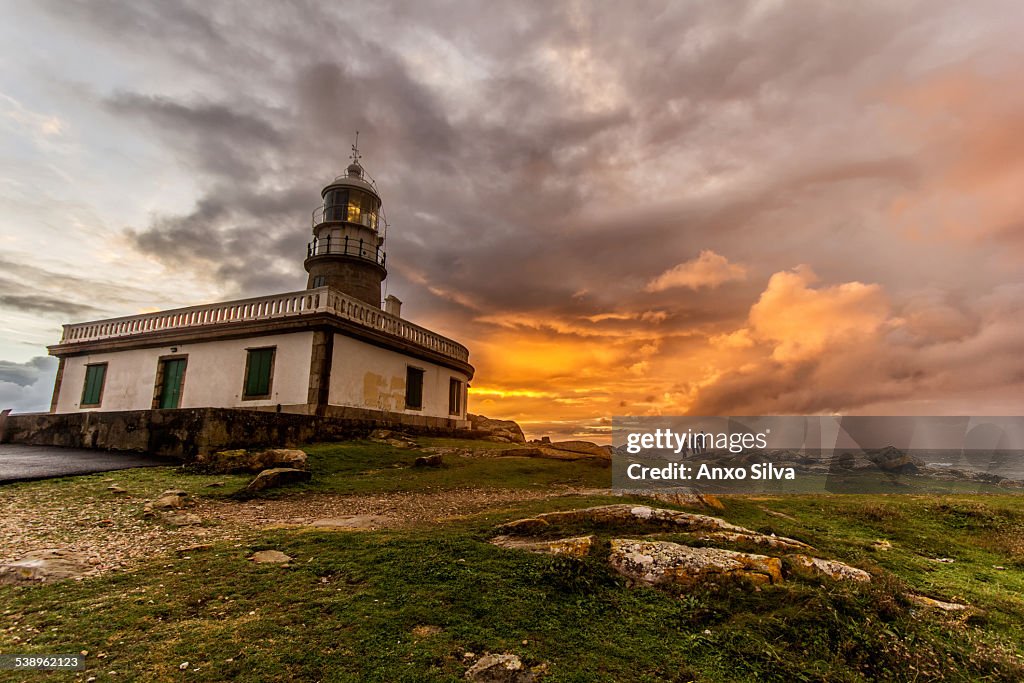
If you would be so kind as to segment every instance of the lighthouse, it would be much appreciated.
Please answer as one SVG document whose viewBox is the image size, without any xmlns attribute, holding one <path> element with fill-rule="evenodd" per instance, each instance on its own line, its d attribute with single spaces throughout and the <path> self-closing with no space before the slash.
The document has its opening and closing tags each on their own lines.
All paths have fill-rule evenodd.
<svg viewBox="0 0 1024 683">
<path fill-rule="evenodd" d="M 361 164 L 357 138 L 347 170 L 321 189 L 321 204 L 312 213 L 312 237 L 307 246 L 304 263 L 308 278 L 304 290 L 65 325 L 62 340 L 48 349 L 60 359 L 51 410 L 55 415 L 85 412 L 138 412 L 137 419 L 148 424 L 150 412 L 207 408 L 301 414 L 317 417 L 351 419 L 366 423 L 446 429 L 467 427 L 467 387 L 474 374 L 466 346 L 402 317 L 401 301 L 392 294 L 382 303 L 382 284 L 387 275 L 384 246 L 386 228 L 380 194 Z"/>
<path fill-rule="evenodd" d="M 307 289 L 313 289 L 326 286 L 350 295 L 366 303 L 381 308 L 381 282 L 387 277 L 384 227 L 381 211 L 382 201 L 373 183 L 368 180 L 360 161 L 357 141 L 352 147 L 351 163 L 344 174 L 336 178 L 321 190 L 322 204 L 312 212 L 312 227 L 313 239 L 308 244 L 304 267 L 308 274 Z"/>
</svg>

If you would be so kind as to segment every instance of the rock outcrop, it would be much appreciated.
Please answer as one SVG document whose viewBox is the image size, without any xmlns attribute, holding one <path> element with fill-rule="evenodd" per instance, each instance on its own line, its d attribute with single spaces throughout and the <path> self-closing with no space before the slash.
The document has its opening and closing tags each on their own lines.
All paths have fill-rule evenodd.
<svg viewBox="0 0 1024 683">
<path fill-rule="evenodd" d="M 519 537 L 502 535 L 492 539 L 491 543 L 499 547 L 521 550 L 529 552 L 553 555 L 562 555 L 574 557 L 583 557 L 590 553 L 594 543 L 594 536 L 592 535 L 551 540 L 537 540 Z"/>
<path fill-rule="evenodd" d="M 480 415 L 467 414 L 467 417 L 470 421 L 472 430 L 485 433 L 488 440 L 512 443 L 526 443 L 525 434 L 517 423 L 511 420 L 503 420 L 493 419 Z"/>
<path fill-rule="evenodd" d="M 87 557 L 70 550 L 58 548 L 51 548 L 29 552 L 16 561 L 0 565 L 0 585 L 9 584 L 22 584 L 45 583 L 82 576 L 89 567 Z"/>
<path fill-rule="evenodd" d="M 610 462 L 611 456 L 611 448 L 584 441 L 566 441 L 546 444 L 536 442 L 532 445 L 520 448 L 514 448 L 501 451 L 496 454 L 505 457 L 524 457 L 543 458 L 561 460 L 578 460 L 597 459 Z"/>
<path fill-rule="evenodd" d="M 268 469 L 283 467 L 297 469 L 308 469 L 307 454 L 300 449 L 269 449 L 255 450 L 235 449 L 199 455 L 193 464 L 194 468 L 203 472 L 214 474 L 245 473 L 256 473 Z"/>
<path fill-rule="evenodd" d="M 368 440 L 378 443 L 402 449 L 411 449 L 417 447 L 417 443 L 407 435 L 399 432 L 383 429 L 378 429 L 371 432 Z"/>
<path fill-rule="evenodd" d="M 808 556 L 802 554 L 790 555 L 790 559 L 796 566 L 801 567 L 819 575 L 839 581 L 871 582 L 871 574 L 863 570 L 838 561 Z"/>
<path fill-rule="evenodd" d="M 714 548 L 696 548 L 666 541 L 626 539 L 612 539 L 609 561 L 615 571 L 632 580 L 652 585 L 664 585 L 669 584 L 689 586 L 702 582 L 719 578 L 743 578 L 760 585 L 782 583 L 782 562 L 777 558 Z"/>
</svg>

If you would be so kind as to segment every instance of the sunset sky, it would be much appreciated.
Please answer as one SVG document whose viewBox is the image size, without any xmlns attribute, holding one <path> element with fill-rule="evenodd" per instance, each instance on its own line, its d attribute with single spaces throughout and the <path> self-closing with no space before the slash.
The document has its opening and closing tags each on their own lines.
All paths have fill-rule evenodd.
<svg viewBox="0 0 1024 683">
<path fill-rule="evenodd" d="M 613 415 L 850 413 L 865 414 L 1021 414 L 1024 410 L 1024 8 L 1021 2 L 423 2 L 309 3 L 3 2 L 0 44 L 0 408 L 47 409 L 56 365 L 44 348 L 60 339 L 60 324 L 302 288 L 309 219 L 323 185 L 343 171 L 357 128 L 367 171 L 376 179 L 389 221 L 387 291 L 404 300 L 403 316 L 465 343 L 477 368 L 469 410 L 520 421 L 530 435 L 597 435 Z"/>
</svg>

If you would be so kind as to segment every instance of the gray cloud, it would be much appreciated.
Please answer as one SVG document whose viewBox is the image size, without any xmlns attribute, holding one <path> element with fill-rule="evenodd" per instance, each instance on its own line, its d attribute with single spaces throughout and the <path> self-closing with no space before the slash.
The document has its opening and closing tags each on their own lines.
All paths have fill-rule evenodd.
<svg viewBox="0 0 1024 683">
<path fill-rule="evenodd" d="M 40 356 L 23 363 L 18 363 L 4 360 L 0 360 L 0 382 L 8 382 L 24 388 L 37 382 L 43 374 L 54 372 L 58 361 L 53 357 Z"/>
<path fill-rule="evenodd" d="M 694 353 L 688 335 L 722 333 L 741 325 L 772 274 L 808 263 L 828 285 L 853 281 L 880 283 L 898 311 L 906 310 L 915 349 L 932 349 L 937 358 L 927 364 L 899 345 L 881 350 L 872 387 L 856 391 L 824 360 L 784 366 L 760 365 L 756 376 L 732 369 L 700 393 L 699 407 L 714 412 L 755 400 L 783 411 L 835 410 L 910 397 L 921 391 L 953 396 L 955 385 L 923 381 L 941 371 L 941 359 L 986 368 L 985 355 L 961 356 L 941 344 L 982 334 L 980 298 L 1017 277 L 1013 265 L 988 269 L 1007 246 L 1019 256 L 1020 236 L 1000 223 L 991 242 L 921 238 L 922 230 L 899 223 L 897 209 L 943 174 L 922 142 L 898 127 L 905 108 L 896 96 L 952 64 L 980 58 L 1007 64 L 1015 41 L 999 12 L 1016 12 L 1010 2 L 967 15 L 956 3 L 853 4 L 661 3 L 580 6 L 543 3 L 438 6 L 412 2 L 271 5 L 263 9 L 206 3 L 50 4 L 52 14 L 98 44 L 152 62 L 154 70 L 183 76 L 103 92 L 97 105 L 120 121 L 157 138 L 202 188 L 191 211 L 162 214 L 125 232 L 134 249 L 188 277 L 206 278 L 241 296 L 300 288 L 308 219 L 321 187 L 344 168 L 353 130 L 360 130 L 367 169 L 377 177 L 390 222 L 388 287 L 404 299 L 410 315 L 447 322 L 449 333 L 472 343 L 504 325 L 579 340 L 580 330 L 553 332 L 560 324 L 588 325 L 597 335 L 669 338 L 659 353 Z M 707 248 L 745 267 L 749 277 L 714 290 L 644 292 L 645 282 Z M 580 322 L 609 312 L 635 314 L 594 323 Z M 662 311 L 657 326 L 638 317 L 644 311 Z"/>
</svg>

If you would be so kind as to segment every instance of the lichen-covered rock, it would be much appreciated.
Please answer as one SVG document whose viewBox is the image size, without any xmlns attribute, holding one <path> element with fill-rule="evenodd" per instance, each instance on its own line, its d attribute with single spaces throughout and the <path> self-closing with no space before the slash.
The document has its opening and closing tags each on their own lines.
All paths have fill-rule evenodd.
<svg viewBox="0 0 1024 683">
<path fill-rule="evenodd" d="M 293 468 L 274 468 L 260 472 L 247 486 L 244 491 L 249 494 L 284 485 L 294 483 L 305 482 L 311 480 L 311 473 L 307 471 Z"/>
<path fill-rule="evenodd" d="M 499 547 L 552 555 L 562 555 L 576 557 L 583 557 L 589 554 L 594 543 L 594 536 L 590 535 L 585 536 L 550 540 L 540 540 L 518 537 L 501 535 L 492 539 L 491 543 Z"/>
<path fill-rule="evenodd" d="M 569 522 L 587 522 L 599 524 L 638 523 L 652 527 L 672 529 L 686 532 L 703 531 L 722 531 L 746 534 L 756 534 L 757 532 L 726 522 L 720 518 L 681 511 L 650 507 L 645 505 L 614 504 L 571 510 L 550 512 L 537 515 L 537 519 L 541 519 L 552 525 Z"/>
<path fill-rule="evenodd" d="M 808 550 L 812 547 L 795 539 L 754 532 L 750 533 L 738 533 L 721 531 L 702 534 L 698 537 L 703 540 L 722 541 L 733 543 L 750 543 L 778 550 Z"/>
<path fill-rule="evenodd" d="M 774 584 L 783 582 L 781 561 L 777 558 L 714 548 L 696 548 L 671 542 L 629 539 L 612 539 L 609 561 L 614 570 L 632 580 L 653 585 L 673 584 L 687 586 L 720 578 L 744 578 L 756 584 Z"/>
<path fill-rule="evenodd" d="M 199 455 L 193 464 L 194 468 L 204 472 L 216 474 L 239 473 L 257 473 L 263 470 L 281 467 L 304 469 L 308 468 L 308 458 L 304 451 L 296 449 L 273 448 L 275 449 L 246 450 L 242 449 L 228 450 Z"/>
<path fill-rule="evenodd" d="M 964 604 L 947 602 L 921 595 L 909 594 L 904 595 L 909 601 L 920 606 L 938 609 L 947 612 L 955 612 L 970 611 L 974 609 L 969 605 Z"/>
<path fill-rule="evenodd" d="M 798 566 L 834 580 L 842 581 L 871 582 L 871 575 L 863 570 L 838 561 L 813 557 L 801 554 L 790 556 L 791 561 Z"/>
<path fill-rule="evenodd" d="M 514 443 L 525 443 L 526 440 L 522 430 L 518 424 L 511 420 L 502 420 L 487 418 L 487 416 L 468 414 L 467 417 L 470 421 L 472 430 L 484 433 L 491 437 L 504 441 Z"/>
<path fill-rule="evenodd" d="M 711 494 L 706 494 L 691 492 L 644 492 L 642 495 L 660 502 L 674 505 L 694 507 L 702 507 L 723 510 L 726 508 L 719 498 Z"/>
<path fill-rule="evenodd" d="M 537 675 L 525 666 L 517 655 L 506 653 L 500 654 L 488 654 L 483 656 L 466 671 L 464 678 L 474 683 L 532 683 L 537 680 Z"/>
<path fill-rule="evenodd" d="M 423 456 L 417 457 L 414 462 L 414 467 L 440 467 L 443 463 L 442 455 L 437 453 L 433 453 Z"/>
<path fill-rule="evenodd" d="M 29 552 L 16 561 L 0 565 L 0 585 L 9 584 L 22 584 L 45 583 L 78 577 L 84 574 L 88 567 L 88 561 L 85 556 L 70 550 L 58 548 L 51 548 Z"/>
</svg>

